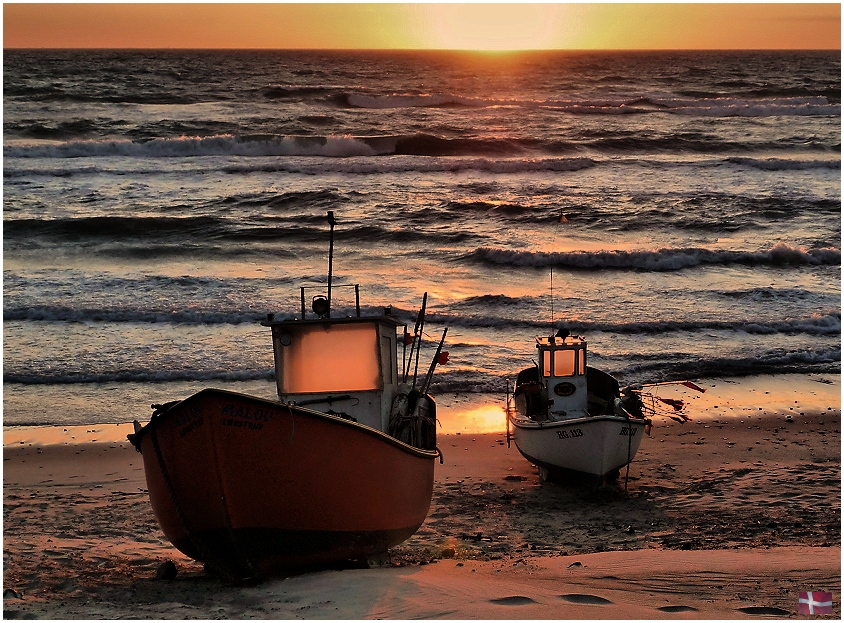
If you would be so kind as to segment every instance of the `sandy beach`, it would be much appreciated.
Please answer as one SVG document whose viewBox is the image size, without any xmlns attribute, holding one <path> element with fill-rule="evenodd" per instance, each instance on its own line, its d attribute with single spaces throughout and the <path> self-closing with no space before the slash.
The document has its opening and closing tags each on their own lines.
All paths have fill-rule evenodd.
<svg viewBox="0 0 844 623">
<path fill-rule="evenodd" d="M 132 425 L 4 429 L 3 483 L 4 618 L 109 619 L 113 618 L 518 619 L 680 619 L 797 618 L 798 591 L 832 591 L 834 618 L 840 618 L 841 557 L 840 382 L 835 375 L 789 376 L 706 382 L 707 393 L 692 397 L 686 424 L 660 418 L 629 469 L 615 485 L 539 484 L 537 472 L 499 432 L 473 433 L 447 432 L 438 439 L 445 463 L 437 466 L 434 497 L 427 520 L 414 536 L 391 551 L 390 563 L 367 569 L 331 569 L 269 580 L 250 586 L 227 585 L 203 573 L 201 566 L 172 548 L 159 529 L 148 501 L 141 458 L 124 438 Z M 478 410 L 462 398 L 442 397 L 442 416 L 455 431 L 454 417 Z M 156 570 L 167 560 L 179 568 L 175 580 L 156 579 Z"/>
</svg>

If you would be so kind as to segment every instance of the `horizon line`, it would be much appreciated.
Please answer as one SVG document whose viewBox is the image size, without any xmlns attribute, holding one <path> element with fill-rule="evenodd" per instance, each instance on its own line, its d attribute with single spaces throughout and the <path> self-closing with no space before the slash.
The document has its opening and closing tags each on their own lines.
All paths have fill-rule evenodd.
<svg viewBox="0 0 844 623">
<path fill-rule="evenodd" d="M 265 51 L 288 52 L 467 52 L 494 55 L 513 53 L 550 52 L 841 52 L 841 46 L 834 48 L 637 48 L 525 48 L 501 49 L 443 48 L 321 48 L 223 47 L 122 47 L 85 47 L 81 46 L 59 47 L 38 46 L 34 47 L 20 46 L 4 46 L 2 50 L 44 50 L 63 51 L 67 50 L 90 51 L 100 50 L 123 51 Z"/>
</svg>

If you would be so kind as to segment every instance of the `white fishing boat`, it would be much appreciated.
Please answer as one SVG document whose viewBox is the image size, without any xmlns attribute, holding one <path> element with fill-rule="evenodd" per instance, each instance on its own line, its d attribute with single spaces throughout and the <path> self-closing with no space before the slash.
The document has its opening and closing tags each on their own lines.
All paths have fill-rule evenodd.
<svg viewBox="0 0 844 623">
<path fill-rule="evenodd" d="M 544 482 L 565 472 L 580 472 L 609 479 L 618 478 L 620 468 L 632 462 L 646 432 L 650 432 L 651 420 L 646 416 L 640 388 L 620 388 L 617 380 L 608 374 L 587 365 L 587 344 L 585 339 L 562 330 L 552 337 L 535 337 L 539 357 L 534 366 L 522 370 L 518 375 L 511 394 L 507 396 L 507 441 L 513 440 L 519 452 L 539 469 L 540 480 Z"/>
</svg>

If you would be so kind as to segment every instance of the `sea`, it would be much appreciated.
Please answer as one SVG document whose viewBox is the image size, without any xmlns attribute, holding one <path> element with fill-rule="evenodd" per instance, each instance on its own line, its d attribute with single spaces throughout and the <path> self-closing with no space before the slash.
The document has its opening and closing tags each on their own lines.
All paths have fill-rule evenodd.
<svg viewBox="0 0 844 623">
<path fill-rule="evenodd" d="M 88 425 L 148 420 L 151 404 L 179 399 L 210 385 L 274 399 L 273 354 L 265 317 L 292 318 L 301 314 L 301 285 L 309 286 L 306 303 L 327 282 L 330 230 L 326 214 L 335 213 L 332 314 L 351 315 L 357 283 L 364 314 L 390 307 L 412 332 L 427 293 L 419 374 L 426 372 L 444 331 L 448 362 L 436 368 L 430 389 L 435 396 L 483 396 L 502 401 L 509 381 L 536 358 L 534 338 L 563 328 L 588 339 L 589 362 L 627 383 L 794 374 L 840 375 L 841 349 L 841 61 L 840 52 L 586 52 L 3 50 L 3 425 Z"/>
</svg>

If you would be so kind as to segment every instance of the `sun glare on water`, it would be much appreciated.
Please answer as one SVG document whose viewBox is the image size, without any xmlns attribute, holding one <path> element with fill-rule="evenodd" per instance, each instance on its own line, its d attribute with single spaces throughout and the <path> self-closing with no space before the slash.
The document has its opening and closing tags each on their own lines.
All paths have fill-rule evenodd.
<svg viewBox="0 0 844 623">
<path fill-rule="evenodd" d="M 438 407 L 438 433 L 442 434 L 469 433 L 503 433 L 506 427 L 504 406 L 502 398 L 502 404 L 458 405 L 447 405 L 445 399 Z"/>
<path fill-rule="evenodd" d="M 491 51 L 546 49 L 560 46 L 565 33 L 563 14 L 561 5 L 535 4 L 430 4 L 421 6 L 421 21 L 426 26 L 432 47 L 445 49 Z"/>
</svg>

